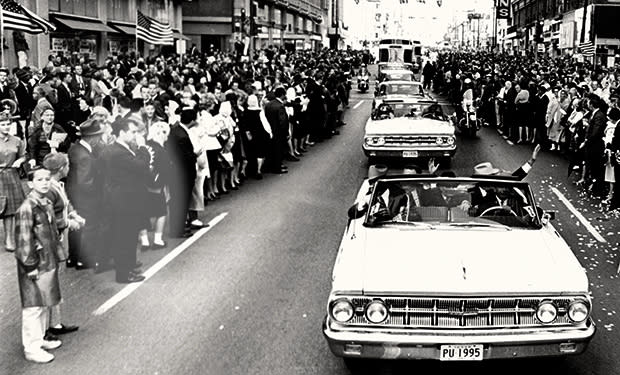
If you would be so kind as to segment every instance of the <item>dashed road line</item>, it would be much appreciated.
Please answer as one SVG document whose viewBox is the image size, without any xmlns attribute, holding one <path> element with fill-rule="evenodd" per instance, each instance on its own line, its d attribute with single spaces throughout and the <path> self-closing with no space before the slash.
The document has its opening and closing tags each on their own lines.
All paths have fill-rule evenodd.
<svg viewBox="0 0 620 375">
<path fill-rule="evenodd" d="M 115 295 L 109 299 L 96 309 L 92 314 L 96 316 L 104 314 L 117 304 L 127 297 L 141 285 L 153 276 L 160 270 L 182 253 L 217 224 L 226 217 L 228 213 L 224 212 L 212 219 L 208 224 L 209 226 L 201 229 L 166 255 L 155 264 L 143 273 L 146 279 L 142 282 L 129 284 L 126 286 Z"/>
<path fill-rule="evenodd" d="M 602 243 L 608 243 L 602 236 L 591 224 L 568 200 L 561 192 L 554 187 L 550 187 L 552 191 L 560 200 L 577 218 L 592 235 L 596 240 Z"/>
<path fill-rule="evenodd" d="M 353 109 L 357 109 L 364 101 L 365 100 L 360 100 L 353 108 Z"/>
</svg>

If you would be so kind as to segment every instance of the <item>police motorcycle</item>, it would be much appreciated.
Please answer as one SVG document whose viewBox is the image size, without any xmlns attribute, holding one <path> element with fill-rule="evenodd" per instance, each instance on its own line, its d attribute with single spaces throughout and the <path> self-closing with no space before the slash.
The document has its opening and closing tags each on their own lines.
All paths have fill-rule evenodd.
<svg viewBox="0 0 620 375">
<path fill-rule="evenodd" d="M 470 100 L 464 99 L 462 105 L 462 112 L 460 116 L 456 115 L 455 121 L 457 126 L 457 129 L 463 134 L 470 137 L 475 137 L 478 130 L 480 130 L 482 123 L 477 113 L 477 111 L 480 105 L 480 99 Z"/>
<path fill-rule="evenodd" d="M 369 89 L 369 80 L 370 78 L 368 74 L 364 74 L 366 75 L 358 75 L 357 80 L 357 87 L 359 92 L 364 93 L 368 91 Z"/>
</svg>

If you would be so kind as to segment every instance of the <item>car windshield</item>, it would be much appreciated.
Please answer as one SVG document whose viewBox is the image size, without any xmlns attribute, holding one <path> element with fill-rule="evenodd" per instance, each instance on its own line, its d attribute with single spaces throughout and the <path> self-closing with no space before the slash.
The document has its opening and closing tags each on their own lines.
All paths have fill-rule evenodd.
<svg viewBox="0 0 620 375">
<path fill-rule="evenodd" d="M 393 83 L 383 83 L 379 88 L 379 95 L 383 96 L 390 95 L 422 95 L 423 93 L 422 86 L 418 84 L 414 84 L 400 83 L 401 84 Z"/>
<path fill-rule="evenodd" d="M 412 179 L 395 179 L 382 179 L 376 182 L 373 190 L 365 223 L 370 226 L 391 225 L 404 225 L 411 226 L 410 223 L 418 223 L 420 228 L 425 228 L 429 224 L 446 228 L 464 229 L 475 228 L 506 230 L 512 230 L 513 228 L 536 229 L 540 228 L 540 223 L 528 183 L 489 180 L 477 181 L 442 178 Z"/>
<path fill-rule="evenodd" d="M 419 102 L 410 103 L 392 102 L 384 102 L 378 105 L 372 114 L 372 120 L 380 120 L 403 117 L 418 119 L 427 118 L 442 121 L 447 121 L 448 119 L 441 104 L 430 101 L 423 101 Z"/>
<path fill-rule="evenodd" d="M 386 80 L 391 81 L 395 80 L 404 81 L 413 81 L 413 74 L 409 72 L 385 72 Z"/>
</svg>

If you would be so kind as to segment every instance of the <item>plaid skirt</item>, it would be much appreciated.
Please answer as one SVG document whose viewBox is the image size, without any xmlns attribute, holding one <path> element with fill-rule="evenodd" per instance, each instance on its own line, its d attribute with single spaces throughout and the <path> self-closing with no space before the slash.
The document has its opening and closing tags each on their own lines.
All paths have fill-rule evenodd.
<svg viewBox="0 0 620 375">
<path fill-rule="evenodd" d="M 17 210 L 25 199 L 25 193 L 16 168 L 7 168 L 0 171 L 0 196 L 7 196 L 7 201 L 6 208 L 2 214 L 0 214 L 0 218 L 11 216 L 15 214 Z"/>
</svg>

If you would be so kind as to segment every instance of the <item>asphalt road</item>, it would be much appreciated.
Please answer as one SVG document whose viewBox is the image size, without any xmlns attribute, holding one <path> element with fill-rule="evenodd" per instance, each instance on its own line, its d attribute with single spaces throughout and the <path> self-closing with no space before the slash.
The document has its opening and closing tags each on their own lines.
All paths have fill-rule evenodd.
<svg viewBox="0 0 620 375">
<path fill-rule="evenodd" d="M 63 337 L 63 346 L 55 351 L 56 360 L 46 365 L 35 365 L 24 360 L 21 351 L 20 326 L 20 306 L 13 255 L 8 253 L 0 254 L 0 374 L 201 374 L 259 374 L 280 375 L 303 374 L 349 374 L 343 362 L 331 354 L 321 333 L 333 263 L 346 221 L 346 213 L 367 170 L 366 160 L 361 150 L 363 127 L 370 110 L 371 94 L 359 94 L 354 91 L 341 135 L 316 145 L 299 163 L 290 163 L 290 173 L 281 176 L 267 175 L 263 181 L 248 181 L 240 190 L 208 206 L 203 219 L 208 221 L 225 213 L 219 222 L 119 302 L 100 315 L 93 314 L 105 302 L 125 288 L 114 282 L 112 272 L 95 275 L 90 271 L 68 270 L 62 277 L 64 322 L 80 325 L 80 331 Z M 555 224 L 587 270 L 594 299 L 594 317 L 599 329 L 586 354 L 561 360 L 526 360 L 447 364 L 435 362 L 405 361 L 390 362 L 370 361 L 367 365 L 368 374 L 465 373 L 489 374 L 506 373 L 615 374 L 620 372 L 620 360 L 614 351 L 619 344 L 616 332 L 619 281 L 616 275 L 618 242 L 620 231 L 617 218 L 608 218 L 597 204 L 573 184 L 574 177 L 566 178 L 566 161 L 559 155 L 542 153 L 528 179 L 542 207 L 559 211 Z M 459 175 L 469 175 L 474 164 L 485 160 L 510 171 L 518 167 L 529 157 L 533 146 L 511 146 L 492 129 L 484 128 L 476 139 L 458 139 L 458 151 L 451 168 Z M 607 242 L 599 242 L 553 192 L 552 188 L 563 194 Z M 170 249 L 140 253 L 146 270 L 162 259 Z"/>
</svg>

